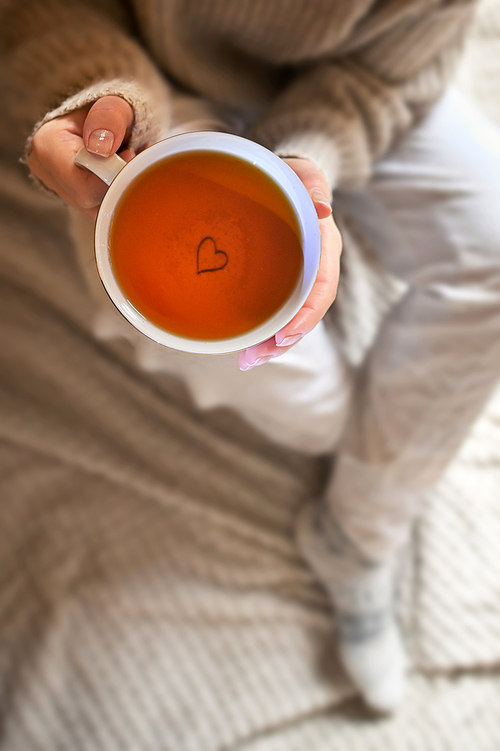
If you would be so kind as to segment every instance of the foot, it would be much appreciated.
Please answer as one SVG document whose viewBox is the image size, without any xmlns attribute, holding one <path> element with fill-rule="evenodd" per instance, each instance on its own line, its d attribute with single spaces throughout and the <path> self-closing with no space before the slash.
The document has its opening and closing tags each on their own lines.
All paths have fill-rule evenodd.
<svg viewBox="0 0 500 751">
<path fill-rule="evenodd" d="M 404 688 L 406 661 L 403 645 L 393 610 L 393 568 L 391 563 L 379 564 L 366 560 L 362 554 L 346 536 L 324 503 L 309 503 L 298 516 L 296 531 L 299 549 L 326 589 L 334 607 L 337 619 L 340 655 L 344 668 L 360 691 L 367 705 L 377 712 L 389 713 L 397 709 L 402 699 Z"/>
</svg>

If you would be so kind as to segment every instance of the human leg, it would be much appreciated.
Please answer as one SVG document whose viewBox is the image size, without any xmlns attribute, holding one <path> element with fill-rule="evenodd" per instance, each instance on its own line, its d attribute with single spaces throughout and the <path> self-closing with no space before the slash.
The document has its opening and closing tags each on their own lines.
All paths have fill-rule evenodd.
<svg viewBox="0 0 500 751">
<path fill-rule="evenodd" d="M 500 131 L 456 92 L 451 92 L 421 126 L 378 165 L 370 192 L 380 212 L 373 219 L 390 223 L 390 231 L 381 238 L 376 247 L 388 269 L 408 282 L 407 292 L 386 318 L 360 376 L 356 398 L 327 495 L 350 537 L 373 560 L 383 560 L 406 541 L 410 521 L 418 514 L 424 493 L 434 486 L 457 451 L 500 379 L 500 220 L 497 201 L 500 194 Z M 364 498 L 358 505 L 353 503 L 352 496 Z M 363 211 L 363 217 L 369 224 L 373 218 Z"/>
<path fill-rule="evenodd" d="M 305 555 L 323 580 L 328 579 L 330 593 L 339 614 L 339 634 L 344 662 L 369 703 L 380 709 L 390 709 L 397 704 L 403 666 L 392 614 L 391 570 L 396 552 L 407 539 L 412 520 L 420 512 L 427 493 L 444 472 L 497 383 L 500 373 L 500 225 L 497 205 L 500 192 L 500 132 L 468 104 L 460 94 L 451 91 L 424 122 L 380 162 L 368 190 L 355 196 L 339 196 L 339 204 L 355 218 L 388 269 L 408 283 L 406 294 L 385 319 L 362 370 L 338 458 L 320 510 L 306 512 L 299 523 L 299 541 Z"/>
</svg>

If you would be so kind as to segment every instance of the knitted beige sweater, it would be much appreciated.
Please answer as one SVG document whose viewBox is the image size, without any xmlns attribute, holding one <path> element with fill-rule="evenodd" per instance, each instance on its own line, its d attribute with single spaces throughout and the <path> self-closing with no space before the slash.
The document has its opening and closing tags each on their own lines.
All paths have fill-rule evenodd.
<svg viewBox="0 0 500 751">
<path fill-rule="evenodd" d="M 317 162 L 333 186 L 360 187 L 370 174 L 371 163 L 385 152 L 396 137 L 440 95 L 453 70 L 475 6 L 474 0 L 181 0 L 43 0 L 0 0 L 3 74 L 10 87 L 10 106 L 27 138 L 38 124 L 108 93 L 120 94 L 133 105 L 136 117 L 132 143 L 137 146 L 153 142 L 172 130 L 224 127 L 235 131 L 244 121 L 244 133 L 282 155 L 302 156 Z"/>
</svg>

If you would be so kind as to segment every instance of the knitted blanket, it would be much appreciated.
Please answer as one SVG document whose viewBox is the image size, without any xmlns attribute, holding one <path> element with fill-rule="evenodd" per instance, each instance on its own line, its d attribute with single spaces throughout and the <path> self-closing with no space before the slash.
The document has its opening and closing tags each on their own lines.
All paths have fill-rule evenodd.
<svg viewBox="0 0 500 751">
<path fill-rule="evenodd" d="M 335 651 L 335 624 L 324 594 L 298 554 L 292 537 L 292 521 L 299 504 L 320 492 L 327 468 L 325 463 L 273 446 L 227 411 L 197 412 L 180 383 L 139 369 L 126 342 L 97 342 L 90 332 L 92 301 L 71 249 L 65 210 L 31 188 L 14 159 L 18 140 L 5 111 L 0 114 L 0 548 L 0 748 L 4 751 L 407 751 L 499 751 L 500 737 L 500 390 L 491 401 L 434 493 L 401 560 L 397 606 L 412 662 L 405 704 L 395 717 L 381 720 L 368 716 L 339 666 Z M 352 228 L 345 226 L 346 260 L 341 298 L 333 321 L 354 364 L 370 344 L 379 316 L 398 294 L 398 285 L 379 270 L 366 249 L 360 250 Z M 500 71 L 500 7 L 497 0 L 487 0 L 458 81 L 500 121 L 492 96 Z"/>
</svg>

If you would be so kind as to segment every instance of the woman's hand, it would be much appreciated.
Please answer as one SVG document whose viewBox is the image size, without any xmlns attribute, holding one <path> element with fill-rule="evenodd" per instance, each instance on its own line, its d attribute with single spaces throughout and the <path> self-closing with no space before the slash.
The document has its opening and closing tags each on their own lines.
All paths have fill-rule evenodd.
<svg viewBox="0 0 500 751">
<path fill-rule="evenodd" d="M 75 165 L 74 160 L 77 153 L 83 145 L 88 151 L 106 157 L 118 151 L 130 133 L 134 120 L 134 113 L 130 104 L 120 97 L 107 95 L 94 103 L 48 122 L 39 129 L 33 138 L 31 151 L 27 161 L 30 170 L 48 188 L 57 194 L 68 204 L 95 219 L 100 204 L 108 188 L 97 176 Z M 128 149 L 119 153 L 124 160 L 128 161 L 135 155 Z"/>
<path fill-rule="evenodd" d="M 43 184 L 62 198 L 67 203 L 94 219 L 108 187 L 97 176 L 75 165 L 74 158 L 83 145 L 92 153 L 106 157 L 118 151 L 130 133 L 134 120 L 133 108 L 123 99 L 115 95 L 99 99 L 95 103 L 44 124 L 34 136 L 27 165 Z M 317 211 L 321 234 L 321 257 L 319 269 L 313 288 L 304 305 L 292 320 L 271 339 L 239 353 L 238 360 L 241 370 L 247 370 L 282 354 L 306 334 L 312 330 L 323 317 L 335 298 L 338 284 L 340 255 L 342 247 L 341 236 L 333 220 L 329 199 L 330 190 L 319 168 L 307 159 L 289 158 L 285 160 L 302 181 L 310 194 Z M 135 155 L 129 148 L 119 154 L 126 162 Z"/>
<path fill-rule="evenodd" d="M 340 233 L 334 222 L 329 199 L 330 189 L 318 167 L 308 160 L 296 158 L 288 158 L 284 160 L 295 172 L 307 188 L 315 206 L 319 221 L 321 236 L 321 260 L 315 283 L 304 305 L 292 320 L 271 339 L 240 352 L 238 356 L 238 363 L 241 370 L 247 370 L 282 354 L 313 329 L 323 317 L 335 298 L 338 284 L 342 241 Z"/>
</svg>

